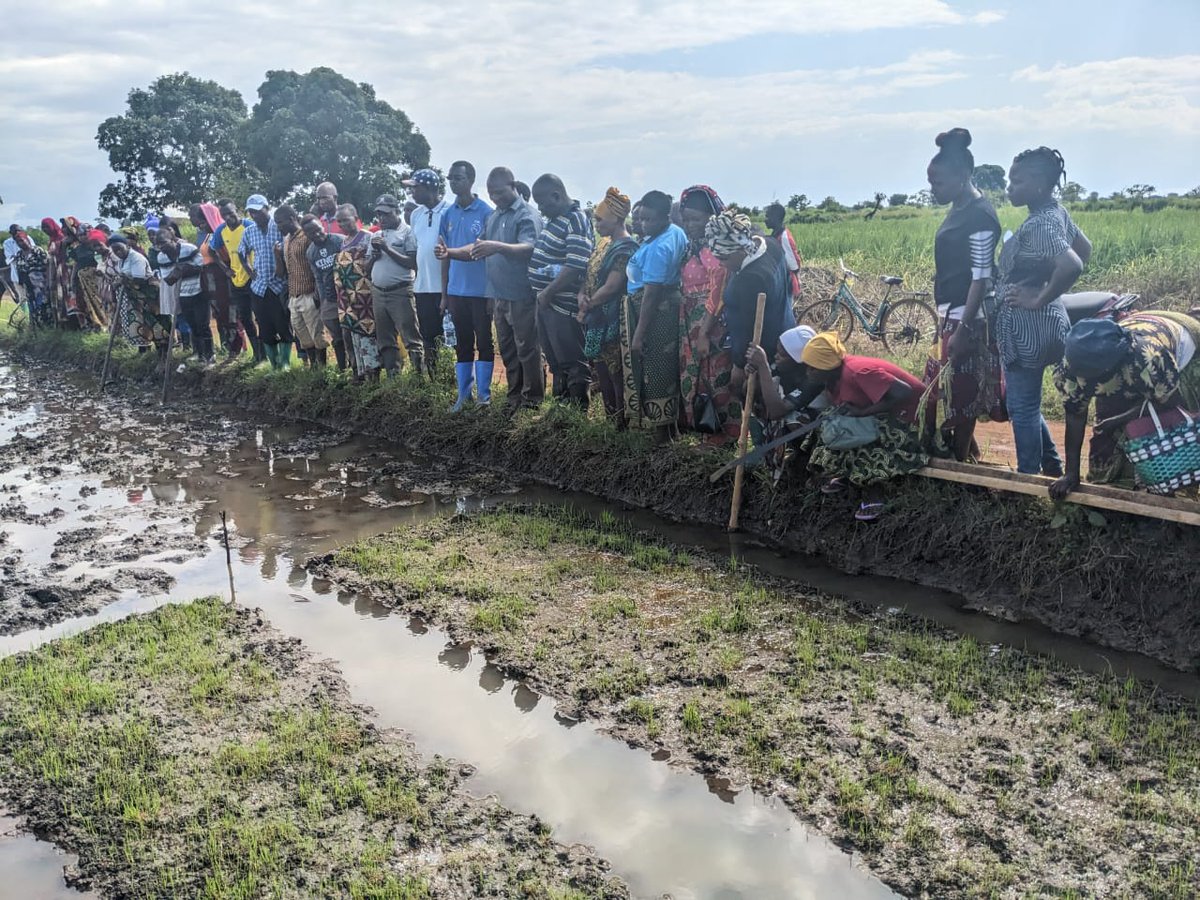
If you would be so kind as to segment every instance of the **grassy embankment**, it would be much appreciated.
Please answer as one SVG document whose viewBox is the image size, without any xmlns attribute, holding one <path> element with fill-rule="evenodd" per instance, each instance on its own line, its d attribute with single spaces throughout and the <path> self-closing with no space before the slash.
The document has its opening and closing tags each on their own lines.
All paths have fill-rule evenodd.
<svg viewBox="0 0 1200 900">
<path fill-rule="evenodd" d="M 604 516 L 598 522 L 568 511 L 538 508 L 497 510 L 402 529 L 346 548 L 318 562 L 313 569 L 408 610 L 418 610 L 492 649 L 494 659 L 583 715 L 606 723 L 620 736 L 647 747 L 661 747 L 697 770 L 778 792 L 802 818 L 862 853 L 877 873 L 907 893 L 933 896 L 1192 897 L 1200 888 L 1195 849 L 1200 843 L 1200 724 L 1196 704 L 1161 695 L 1149 684 L 1084 673 L 1014 649 L 983 646 L 902 613 L 880 614 L 751 572 L 727 560 L 673 549 Z"/>
<path fill-rule="evenodd" d="M 24 815 L 33 828 L 78 853 L 83 881 L 110 896 L 413 898 L 503 896 L 556 898 L 627 895 L 594 858 L 556 844 L 538 821 L 468 797 L 456 767 L 437 757 L 427 765 L 401 736 L 374 729 L 328 664 L 311 661 L 297 644 L 272 632 L 255 613 L 208 599 L 105 625 L 32 652 L 0 660 L 0 784 L 7 806 Z"/>
<path fill-rule="evenodd" d="M 914 478 L 891 484 L 888 515 L 868 528 L 855 524 L 851 514 L 858 504 L 853 498 L 822 496 L 796 474 L 775 485 L 757 469 L 747 480 L 742 527 L 824 560 L 844 570 L 894 576 L 956 591 L 975 607 L 1012 618 L 1029 619 L 1121 649 L 1136 650 L 1187 670 L 1200 664 L 1200 616 L 1190 598 L 1200 591 L 1200 572 L 1195 565 L 1197 530 L 1115 514 L 1099 517 L 1080 508 Z M 658 448 L 644 432 L 616 432 L 594 407 L 589 417 L 551 401 L 542 409 L 508 417 L 500 404 L 454 417 L 445 412 L 452 398 L 451 365 L 433 386 L 406 373 L 399 380 L 358 386 L 332 368 L 274 373 L 242 363 L 210 371 L 187 370 L 172 377 L 178 394 L 234 403 L 248 412 L 294 417 L 393 440 L 452 464 L 486 466 L 697 522 L 723 526 L 729 514 L 730 480 L 710 486 L 706 476 L 729 457 L 730 450 L 699 452 L 695 436 Z M 61 366 L 99 373 L 106 341 L 104 335 L 52 332 L 18 335 L 0 329 L 0 346 Z M 115 353 L 117 389 L 129 390 L 135 403 L 158 404 L 154 357 L 119 345 Z"/>
</svg>

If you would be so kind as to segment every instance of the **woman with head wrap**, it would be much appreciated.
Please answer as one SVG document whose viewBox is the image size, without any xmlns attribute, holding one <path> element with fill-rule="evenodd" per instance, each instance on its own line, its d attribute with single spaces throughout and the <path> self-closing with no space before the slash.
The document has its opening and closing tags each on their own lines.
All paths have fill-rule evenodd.
<svg viewBox="0 0 1200 900">
<path fill-rule="evenodd" d="M 37 246 L 25 231 L 19 231 L 13 236 L 18 246 L 18 254 L 13 262 L 17 270 L 20 282 L 24 285 L 28 294 L 32 321 L 36 326 L 49 326 L 53 324 L 54 319 L 48 287 L 51 275 L 52 263 L 47 251 Z"/>
<path fill-rule="evenodd" d="M 774 347 L 781 333 L 795 326 L 789 295 L 789 281 L 779 245 L 756 232 L 746 215 L 727 209 L 707 221 L 705 239 L 710 250 L 729 274 L 724 296 L 725 316 L 728 329 L 732 365 L 731 390 L 736 393 L 742 390 L 746 377 L 744 367 L 748 348 L 753 338 L 758 293 L 766 294 L 766 301 L 760 342 L 762 346 Z"/>
<path fill-rule="evenodd" d="M 166 330 L 158 316 L 158 286 L 144 254 L 123 232 L 109 236 L 107 243 L 109 254 L 108 258 L 115 266 L 115 273 L 112 277 L 119 332 L 129 344 L 144 353 L 152 343 L 165 349 Z"/>
<path fill-rule="evenodd" d="M 757 395 L 761 404 L 757 418 L 758 428 L 751 428 L 756 445 L 768 443 L 814 418 L 826 403 L 821 396 L 801 404 L 806 385 L 805 368 L 801 361 L 804 348 L 817 332 L 809 325 L 798 325 L 781 334 L 774 350 L 774 363 L 769 362 L 765 348 L 753 343 L 747 348 L 746 367 L 747 376 L 757 378 Z M 786 461 L 791 458 L 799 465 L 806 465 L 816 441 L 812 438 L 802 441 L 803 449 L 795 444 L 780 448 L 773 456 L 774 481 L 782 475 Z"/>
<path fill-rule="evenodd" d="M 868 521 L 878 517 L 884 507 L 874 486 L 925 466 L 927 459 L 920 447 L 916 422 L 918 409 L 925 387 L 919 380 L 891 362 L 877 358 L 849 355 L 836 331 L 815 334 L 804 346 L 800 356 L 805 369 L 805 387 L 793 403 L 797 409 L 805 409 L 820 395 L 842 415 L 853 418 L 875 417 L 879 436 L 873 442 L 851 449 L 834 449 L 821 442 L 813 452 L 810 467 L 830 479 L 822 489 L 826 493 L 837 493 L 846 489 L 847 483 L 866 489 L 856 516 L 859 520 Z"/>
<path fill-rule="evenodd" d="M 1046 367 L 1061 361 L 1069 320 L 1060 296 L 1076 282 L 1090 256 L 1091 245 L 1055 197 L 1057 185 L 1065 182 L 1065 165 L 1061 154 L 1044 146 L 1018 154 L 1010 167 L 1008 195 L 1013 205 L 1029 207 L 1029 216 L 1000 250 L 996 296 L 1000 304 L 996 317 L 997 342 L 1004 370 L 1007 407 L 1013 431 L 1019 472 L 1060 477 L 1063 473 L 1058 453 L 1041 412 L 1043 375 Z"/>
<path fill-rule="evenodd" d="M 936 409 L 935 441 L 960 461 L 980 455 L 973 436 L 978 418 L 1002 419 L 1004 415 L 1000 361 L 982 304 L 991 284 L 996 247 L 1002 228 L 992 204 L 972 182 L 975 163 L 969 148 L 971 136 L 966 129 L 956 128 L 936 136 L 938 151 L 927 167 L 927 178 L 936 203 L 952 205 L 937 232 L 934 249 L 934 298 L 942 324 L 939 359 L 927 362 L 924 381 L 930 385 L 930 409 Z"/>
<path fill-rule="evenodd" d="M 73 268 L 80 328 L 101 329 L 107 327 L 108 317 L 104 308 L 101 288 L 102 280 L 98 265 L 97 255 L 101 247 L 106 245 L 107 235 L 69 216 L 66 224 L 76 239 L 70 253 Z"/>
<path fill-rule="evenodd" d="M 679 317 L 680 383 L 682 400 L 681 421 L 684 428 L 695 430 L 699 413 L 704 409 L 703 396 L 709 398 L 716 413 L 718 431 L 705 439 L 710 443 L 721 444 L 736 440 L 740 432 L 741 402 L 731 389 L 732 359 L 727 341 L 723 299 L 727 272 L 705 243 L 705 229 L 709 219 L 723 211 L 724 204 L 713 189 L 705 185 L 695 185 L 682 191 L 678 205 L 683 228 L 689 242 L 681 275 L 681 300 Z"/>
<path fill-rule="evenodd" d="M 1136 313 L 1118 323 L 1110 319 L 1083 319 L 1067 334 L 1063 362 L 1055 369 L 1055 385 L 1063 396 L 1066 419 L 1065 474 L 1050 487 L 1050 495 L 1060 500 L 1080 485 L 1080 459 L 1090 403 L 1095 398 L 1097 420 L 1089 452 L 1089 481 L 1108 482 L 1130 479 L 1131 473 L 1127 458 L 1120 452 L 1118 438 L 1124 425 L 1142 415 L 1146 402 L 1164 410 L 1179 406 L 1193 412 L 1200 411 L 1200 362 L 1195 361 L 1200 343 L 1200 320 L 1183 313 L 1157 310 Z"/>
<path fill-rule="evenodd" d="M 41 227 L 49 240 L 47 251 L 51 261 L 48 277 L 47 290 L 55 317 L 61 324 L 75 327 L 78 318 L 73 314 L 76 307 L 74 293 L 71 283 L 69 262 L 67 256 L 68 240 L 58 221 L 48 217 L 41 220 Z"/>
<path fill-rule="evenodd" d="M 663 192 L 651 191 L 640 200 L 641 223 L 646 239 L 629 260 L 627 267 L 628 292 L 622 307 L 621 332 L 625 411 L 629 426 L 654 429 L 659 443 L 668 440 L 678 421 L 680 409 L 678 308 L 680 304 L 680 273 L 688 242 L 683 230 L 670 222 L 671 197 Z"/>
<path fill-rule="evenodd" d="M 578 318 L 585 328 L 585 356 L 590 360 L 594 377 L 600 389 L 607 415 L 623 428 L 624 422 L 620 338 L 620 308 L 627 289 L 627 263 L 638 247 L 625 228 L 630 211 L 630 199 L 614 187 L 609 187 L 604 198 L 594 209 L 594 225 L 597 236 L 596 245 L 589 262 L 587 274 L 578 296 Z"/>
</svg>

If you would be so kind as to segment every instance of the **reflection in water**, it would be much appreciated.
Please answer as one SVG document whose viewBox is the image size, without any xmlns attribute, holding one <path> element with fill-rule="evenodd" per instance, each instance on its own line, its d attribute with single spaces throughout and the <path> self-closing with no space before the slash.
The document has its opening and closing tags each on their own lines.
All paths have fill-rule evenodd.
<svg viewBox="0 0 1200 900">
<path fill-rule="evenodd" d="M 506 686 L 506 679 L 499 668 L 489 663 L 485 665 L 481 668 L 478 682 L 480 688 L 490 694 L 496 693 Z"/>
<path fill-rule="evenodd" d="M 470 662 L 472 644 L 469 642 L 448 644 L 438 655 L 438 661 L 443 665 L 458 671 L 465 669 Z"/>
<path fill-rule="evenodd" d="M 75 864 L 76 857 L 61 852 L 53 844 L 39 840 L 31 835 L 17 833 L 17 820 L 0 815 L 0 896 L 23 900 L 79 900 L 96 897 L 94 893 L 78 891 L 67 886 L 63 876 L 63 866 Z"/>
</svg>

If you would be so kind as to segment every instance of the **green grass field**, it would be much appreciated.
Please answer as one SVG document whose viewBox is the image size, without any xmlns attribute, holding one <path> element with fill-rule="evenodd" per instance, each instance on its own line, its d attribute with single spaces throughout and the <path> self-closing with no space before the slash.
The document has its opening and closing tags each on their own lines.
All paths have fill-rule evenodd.
<svg viewBox="0 0 1200 900">
<path fill-rule="evenodd" d="M 1072 212 L 1072 217 L 1093 243 L 1094 253 L 1078 285 L 1079 290 L 1101 289 L 1142 294 L 1150 304 L 1183 310 L 1200 303 L 1200 213 L 1186 208 L 1168 208 L 1149 213 L 1138 210 Z M 932 281 L 934 236 L 947 208 L 923 209 L 905 207 L 883 210 L 868 222 L 862 212 L 849 213 L 835 221 L 791 224 L 790 228 L 808 266 L 836 271 L 839 255 L 853 269 L 866 277 L 855 288 L 875 297 L 874 276 L 882 274 L 902 275 L 910 289 L 927 290 Z M 998 210 L 1004 230 L 1015 230 L 1025 217 L 1025 209 L 1004 206 Z M 826 288 L 823 282 L 807 286 L 810 299 L 822 297 Z"/>
</svg>

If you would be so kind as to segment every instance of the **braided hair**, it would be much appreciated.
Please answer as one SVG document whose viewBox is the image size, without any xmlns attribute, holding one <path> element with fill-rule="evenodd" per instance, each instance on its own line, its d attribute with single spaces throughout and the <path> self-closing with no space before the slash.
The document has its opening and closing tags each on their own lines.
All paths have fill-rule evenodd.
<svg viewBox="0 0 1200 900">
<path fill-rule="evenodd" d="M 1056 149 L 1041 146 L 1023 151 L 1016 156 L 1013 161 L 1014 165 L 1021 164 L 1028 166 L 1049 189 L 1066 185 L 1066 172 L 1065 161 L 1061 153 Z"/>
<path fill-rule="evenodd" d="M 969 130 L 962 128 L 953 128 L 936 136 L 935 142 L 939 149 L 930 164 L 946 165 L 951 171 L 959 172 L 969 177 L 973 174 L 975 167 L 974 157 L 969 149 L 972 139 Z"/>
</svg>

